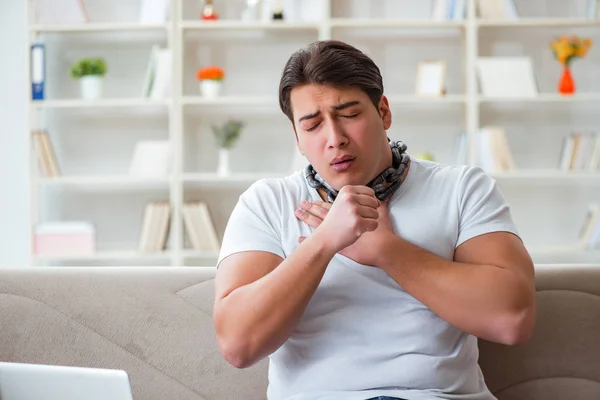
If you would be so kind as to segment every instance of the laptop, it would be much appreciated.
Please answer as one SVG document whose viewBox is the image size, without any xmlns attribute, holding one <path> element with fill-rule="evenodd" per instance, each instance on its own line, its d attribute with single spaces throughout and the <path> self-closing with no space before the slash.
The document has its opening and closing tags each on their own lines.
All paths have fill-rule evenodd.
<svg viewBox="0 0 600 400">
<path fill-rule="evenodd" d="M 0 400 L 79 400 L 83 399 L 90 400 L 133 400 L 129 379 L 127 372 L 120 370 L 48 365 L 0 362 Z"/>
</svg>

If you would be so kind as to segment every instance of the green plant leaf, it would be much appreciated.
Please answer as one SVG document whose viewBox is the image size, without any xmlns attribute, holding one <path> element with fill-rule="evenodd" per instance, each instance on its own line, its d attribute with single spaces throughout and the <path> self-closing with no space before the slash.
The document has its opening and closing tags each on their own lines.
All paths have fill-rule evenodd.
<svg viewBox="0 0 600 400">
<path fill-rule="evenodd" d="M 107 68 L 105 60 L 101 58 L 84 58 L 72 65 L 70 73 L 72 78 L 76 79 L 80 78 L 84 76 L 103 76 L 107 73 Z"/>
<path fill-rule="evenodd" d="M 218 146 L 222 148 L 230 149 L 234 147 L 241 134 L 241 130 L 244 125 L 242 122 L 234 120 L 229 120 L 220 126 L 214 125 L 211 127 Z"/>
</svg>

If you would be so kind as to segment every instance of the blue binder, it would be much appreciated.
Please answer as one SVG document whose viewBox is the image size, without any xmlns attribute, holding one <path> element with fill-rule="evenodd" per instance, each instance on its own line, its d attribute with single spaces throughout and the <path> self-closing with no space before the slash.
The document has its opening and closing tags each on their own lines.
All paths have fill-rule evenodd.
<svg viewBox="0 0 600 400">
<path fill-rule="evenodd" d="M 45 64 L 46 52 L 45 45 L 40 43 L 31 45 L 31 78 L 32 100 L 44 100 L 45 96 Z"/>
</svg>

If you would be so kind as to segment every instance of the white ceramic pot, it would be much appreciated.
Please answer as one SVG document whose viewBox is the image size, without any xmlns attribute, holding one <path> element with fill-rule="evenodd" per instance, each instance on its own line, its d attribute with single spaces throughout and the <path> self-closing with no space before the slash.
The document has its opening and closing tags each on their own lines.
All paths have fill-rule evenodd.
<svg viewBox="0 0 600 400">
<path fill-rule="evenodd" d="M 219 96 L 221 91 L 222 83 L 217 80 L 202 80 L 200 83 L 200 91 L 203 97 L 210 98 L 214 98 Z"/>
<path fill-rule="evenodd" d="M 220 148 L 222 149 L 219 149 L 219 156 L 218 163 L 217 174 L 221 176 L 225 176 L 230 174 L 229 163 L 229 150 L 224 148 Z"/>
<path fill-rule="evenodd" d="M 103 77 L 99 76 L 85 76 L 80 79 L 80 85 L 81 95 L 83 99 L 88 100 L 92 100 L 100 98 L 103 96 L 103 91 L 104 81 Z"/>
</svg>

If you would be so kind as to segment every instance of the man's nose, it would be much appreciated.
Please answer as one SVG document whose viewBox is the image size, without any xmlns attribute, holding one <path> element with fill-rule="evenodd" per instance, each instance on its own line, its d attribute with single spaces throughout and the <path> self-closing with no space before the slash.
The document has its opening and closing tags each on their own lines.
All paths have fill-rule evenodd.
<svg viewBox="0 0 600 400">
<path fill-rule="evenodd" d="M 328 147 L 332 148 L 336 148 L 343 147 L 348 144 L 348 139 L 343 129 L 334 121 L 330 121 L 328 124 Z"/>
</svg>

